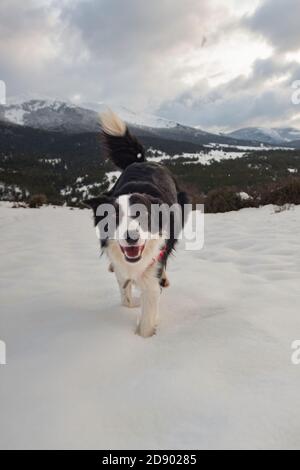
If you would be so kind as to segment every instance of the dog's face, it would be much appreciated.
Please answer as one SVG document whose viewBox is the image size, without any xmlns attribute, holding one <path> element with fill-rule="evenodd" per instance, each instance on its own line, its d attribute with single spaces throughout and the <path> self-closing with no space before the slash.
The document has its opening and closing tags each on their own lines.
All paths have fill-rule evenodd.
<svg viewBox="0 0 300 470">
<path fill-rule="evenodd" d="M 148 195 L 135 193 L 136 194 L 122 195 L 116 198 L 110 198 L 106 196 L 101 196 L 87 202 L 93 209 L 97 235 L 100 240 L 103 249 L 108 249 L 113 253 L 115 257 L 121 258 L 127 263 L 138 263 L 143 261 L 143 259 L 151 259 L 158 254 L 161 248 L 164 244 L 164 239 L 161 224 L 155 223 L 152 208 L 161 205 L 160 201 Z"/>
</svg>

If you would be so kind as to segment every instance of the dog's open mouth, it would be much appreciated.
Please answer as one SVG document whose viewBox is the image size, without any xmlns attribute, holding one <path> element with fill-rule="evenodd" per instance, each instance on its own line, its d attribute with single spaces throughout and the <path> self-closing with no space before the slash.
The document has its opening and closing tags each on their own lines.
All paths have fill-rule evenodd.
<svg viewBox="0 0 300 470">
<path fill-rule="evenodd" d="M 122 251 L 127 261 L 132 262 L 136 262 L 140 260 L 145 246 L 145 244 L 137 246 L 136 245 L 132 246 L 122 246 L 120 245 Z"/>
</svg>

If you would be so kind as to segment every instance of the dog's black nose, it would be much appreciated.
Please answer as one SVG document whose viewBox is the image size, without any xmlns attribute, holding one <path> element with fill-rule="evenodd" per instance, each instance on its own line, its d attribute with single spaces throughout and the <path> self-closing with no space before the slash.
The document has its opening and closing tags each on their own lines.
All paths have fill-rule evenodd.
<svg viewBox="0 0 300 470">
<path fill-rule="evenodd" d="M 139 239 L 139 232 L 134 230 L 132 231 L 127 231 L 126 236 L 126 241 L 129 245 L 133 245 L 137 243 Z"/>
</svg>

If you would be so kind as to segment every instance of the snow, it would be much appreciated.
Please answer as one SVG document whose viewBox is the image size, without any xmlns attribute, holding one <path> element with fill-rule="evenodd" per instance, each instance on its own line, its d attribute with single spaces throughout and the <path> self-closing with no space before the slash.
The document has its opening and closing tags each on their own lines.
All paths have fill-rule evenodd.
<svg viewBox="0 0 300 470">
<path fill-rule="evenodd" d="M 67 186 L 59 191 L 62 196 L 70 196 L 73 192 L 78 194 L 76 195 L 79 196 L 84 199 L 93 196 L 93 192 L 97 189 L 101 188 L 102 184 L 102 183 L 95 182 L 90 184 L 84 184 L 83 182 L 85 178 L 86 177 L 78 177 L 76 180 L 74 187 L 70 186 Z M 79 198 L 75 197 L 77 198 L 72 198 L 72 202 L 78 201 L 76 200 Z"/>
<path fill-rule="evenodd" d="M 22 195 L 23 192 L 21 188 L 17 185 L 8 185 L 0 181 L 0 191 L 5 198 L 12 198 L 13 201 L 14 197 L 14 196 L 18 196 Z M 28 191 L 26 190 L 25 191 L 28 195 Z"/>
<path fill-rule="evenodd" d="M 257 130 L 268 137 L 270 137 L 272 140 L 277 141 L 279 142 L 283 140 L 281 136 L 277 130 L 276 129 L 259 127 L 258 126 Z"/>
<path fill-rule="evenodd" d="M 248 156 L 250 151 L 257 151 L 284 150 L 294 150 L 293 148 L 271 147 L 259 146 L 261 147 L 238 146 L 234 146 L 235 151 L 231 150 L 233 147 L 226 144 L 215 144 L 211 143 L 203 146 L 210 150 L 194 153 L 184 153 L 171 156 L 165 152 L 151 148 L 148 151 L 150 156 L 147 159 L 148 161 L 159 162 L 170 159 L 175 160 L 183 158 L 187 160 L 184 164 L 196 164 L 209 165 L 215 162 L 220 162 L 224 160 L 228 160 L 239 159 Z"/>
<path fill-rule="evenodd" d="M 43 158 L 38 160 L 40 161 L 39 162 L 51 165 L 53 166 L 60 165 L 62 161 L 60 158 L 53 159 L 49 159 Z"/>
<path fill-rule="evenodd" d="M 175 128 L 178 124 L 177 122 L 170 120 L 154 115 L 146 113 L 137 113 L 124 107 L 116 107 L 116 111 L 121 117 L 124 121 L 130 124 L 138 126 L 156 128 Z"/>
<path fill-rule="evenodd" d="M 220 162 L 224 160 L 228 160 L 239 159 L 248 156 L 250 151 L 259 151 L 282 150 L 295 150 L 279 147 L 268 147 L 262 146 L 258 147 L 240 146 L 235 146 L 234 149 L 239 151 L 229 150 L 233 147 L 226 144 L 216 144 L 212 143 L 203 146 L 210 150 L 194 153 L 184 153 L 171 156 L 165 152 L 151 148 L 147 151 L 151 154 L 146 158 L 150 161 L 159 162 L 170 159 L 174 160 L 184 158 L 187 160 L 184 164 L 196 164 L 209 165 L 215 162 Z"/>
<path fill-rule="evenodd" d="M 0 338 L 7 345 L 7 366 L 0 366 L 0 448 L 36 448 L 175 449 L 182 448 L 300 448 L 300 408 L 299 403 L 300 367 L 291 364 L 291 343 L 300 338 L 300 298 L 299 289 L 300 267 L 300 207 L 276 214 L 272 207 L 206 216 L 206 242 L 201 252 L 185 252 L 180 248 L 169 269 L 171 287 L 162 293 L 161 322 L 157 336 L 147 340 L 134 335 L 137 312 L 120 307 L 116 282 L 107 270 L 107 261 L 99 256 L 90 212 L 64 208 L 12 209 L 1 202 L 0 225 L 6 229 L 0 231 L 1 283 Z"/>
<path fill-rule="evenodd" d="M 49 108 L 50 111 L 58 112 L 62 108 L 66 106 L 71 109 L 75 109 L 77 107 L 71 103 L 66 103 L 62 101 L 50 99 L 34 98 L 29 99 L 25 101 L 22 100 L 22 97 L 16 98 L 9 98 L 8 103 L 4 108 L 5 118 L 9 122 L 20 125 L 25 125 L 26 117 L 35 113 L 40 110 Z"/>
<path fill-rule="evenodd" d="M 219 162 L 225 160 L 242 158 L 247 154 L 244 152 L 235 152 L 225 151 L 217 149 L 213 149 L 215 150 L 211 150 L 207 153 L 199 153 L 198 158 L 198 162 L 196 159 L 195 163 L 201 163 L 205 165 L 210 164 L 215 161 L 215 162 Z M 194 154 L 185 154 L 187 156 L 192 155 Z"/>
<path fill-rule="evenodd" d="M 81 193 L 81 194 L 84 199 L 90 197 L 92 197 L 92 191 L 96 189 L 101 187 L 102 183 L 92 183 L 94 184 L 90 184 L 79 186 L 77 186 L 76 191 L 77 192 Z"/>
<path fill-rule="evenodd" d="M 245 151 L 264 151 L 285 150 L 295 150 L 295 148 L 294 147 L 290 147 L 274 146 L 275 145 L 269 146 L 272 144 L 266 145 L 262 143 L 258 146 L 235 145 L 224 144 L 214 143 L 208 143 L 210 144 L 205 144 L 204 147 L 211 148 L 232 148 Z"/>
<path fill-rule="evenodd" d="M 26 111 L 20 106 L 15 106 L 10 107 L 5 108 L 5 119 L 10 122 L 16 124 L 20 125 L 24 125 L 24 117 L 26 113 Z"/>
<path fill-rule="evenodd" d="M 68 186 L 60 190 L 60 194 L 63 196 L 70 196 L 68 195 L 72 194 L 73 189 L 72 188 L 71 186 Z"/>
<path fill-rule="evenodd" d="M 117 180 L 121 174 L 121 172 L 119 171 L 111 171 L 106 173 L 106 176 L 109 182 L 109 185 L 108 190 L 112 189 L 112 188 Z"/>
<path fill-rule="evenodd" d="M 156 152 L 157 156 L 151 156 L 147 158 L 148 161 L 159 162 L 170 159 L 175 160 L 185 158 L 188 160 L 184 164 L 196 164 L 209 165 L 214 162 L 219 162 L 223 160 L 242 158 L 246 156 L 247 152 L 241 152 L 225 151 L 221 149 L 212 149 L 206 152 L 190 153 L 184 153 L 176 155 L 171 156 L 164 152 L 153 150 L 155 149 L 150 149 L 150 151 Z"/>
<path fill-rule="evenodd" d="M 124 106 L 119 106 L 109 104 L 111 103 L 95 102 L 84 102 L 80 105 L 84 107 L 84 108 L 93 110 L 99 113 L 103 113 L 108 109 L 112 109 L 116 113 L 126 122 L 139 127 L 164 128 L 173 128 L 179 124 L 173 120 L 169 120 L 152 114 L 141 112 L 137 112 L 128 108 Z"/>
<path fill-rule="evenodd" d="M 242 192 L 238 193 L 238 194 L 243 201 L 246 201 L 251 199 L 251 197 L 248 193 L 244 192 Z"/>
<path fill-rule="evenodd" d="M 9 99 L 5 112 L 6 119 L 17 124 L 24 124 L 24 115 L 27 113 L 34 113 L 41 109 L 48 108 L 52 111 L 58 112 L 61 108 L 66 106 L 69 108 L 75 109 L 79 106 L 69 101 L 62 101 L 45 97 L 40 97 L 33 94 L 31 95 L 14 97 Z M 119 114 L 123 120 L 130 124 L 143 127 L 162 128 L 173 128 L 177 126 L 177 122 L 147 113 L 133 111 L 123 106 L 112 106 L 112 109 Z M 95 111 L 100 113 L 106 110 L 109 106 L 109 104 L 93 102 L 84 102 L 79 104 L 80 107 L 86 109 Z"/>
<path fill-rule="evenodd" d="M 49 98 L 51 97 L 42 97 L 38 95 L 32 94 L 23 96 L 22 95 L 15 97 L 10 97 L 8 100 L 8 108 L 14 109 L 15 108 L 25 109 L 27 113 L 28 112 L 35 112 L 45 108 L 49 108 L 54 111 L 58 111 L 62 107 L 67 106 L 71 108 L 77 108 L 74 104 L 69 101 L 65 101 Z"/>
</svg>

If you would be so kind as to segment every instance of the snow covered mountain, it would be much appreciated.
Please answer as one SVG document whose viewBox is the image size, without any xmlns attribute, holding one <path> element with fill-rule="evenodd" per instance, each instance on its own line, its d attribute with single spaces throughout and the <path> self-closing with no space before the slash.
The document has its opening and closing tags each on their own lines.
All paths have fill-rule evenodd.
<svg viewBox="0 0 300 470">
<path fill-rule="evenodd" d="M 0 105 L 0 121 L 50 131 L 73 133 L 92 132 L 99 132 L 99 114 L 108 108 L 105 103 L 84 103 L 78 106 L 71 103 L 57 100 L 47 99 L 37 97 L 29 98 L 13 100 L 6 105 Z M 134 130 L 139 135 L 146 135 L 150 138 L 154 136 L 163 139 L 200 145 L 215 143 L 216 144 L 224 144 L 235 147 L 242 144 L 235 138 L 226 135 L 214 134 L 170 120 L 157 116 L 145 113 L 137 113 L 124 107 L 118 107 L 114 106 L 113 108 Z M 242 145 L 253 145 L 253 142 L 250 141 Z M 260 145 L 255 142 L 254 145 Z"/>
<path fill-rule="evenodd" d="M 83 132 L 88 131 L 92 132 L 99 129 L 99 121 L 97 112 L 79 107 L 72 104 L 56 100 L 36 99 L 32 99 L 24 102 L 17 102 L 0 106 L 0 120 L 7 121 L 11 123 L 40 129 L 49 130 L 71 132 Z"/>
<path fill-rule="evenodd" d="M 14 124 L 49 130 L 76 132 L 82 132 L 86 131 L 93 132 L 99 130 L 99 114 L 109 107 L 104 103 L 96 103 L 88 102 L 79 106 L 75 105 L 70 102 L 40 98 L 23 99 L 12 100 L 9 104 L 0 106 L 0 120 L 4 120 Z M 169 120 L 153 115 L 145 113 L 137 113 L 126 108 L 121 106 L 113 108 L 126 122 L 134 126 L 158 129 L 170 129 L 179 126 L 177 122 Z"/>
<path fill-rule="evenodd" d="M 265 128 L 259 127 L 243 128 L 227 134 L 216 134 L 204 131 L 198 127 L 192 127 L 154 115 L 145 113 L 137 113 L 123 106 L 114 106 L 113 109 L 132 127 L 137 135 L 155 136 L 167 140 L 190 143 L 198 145 L 215 144 L 223 144 L 234 147 L 241 145 L 259 146 L 261 144 L 276 145 L 287 145 L 291 142 L 300 140 L 300 131 L 294 128 Z M 89 102 L 83 103 L 79 106 L 69 102 L 37 97 L 21 97 L 10 101 L 7 105 L 0 105 L 0 121 L 43 130 L 70 133 L 99 132 L 99 114 L 109 108 L 106 103 Z"/>
<path fill-rule="evenodd" d="M 249 127 L 247 128 L 242 128 L 228 134 L 226 134 L 230 137 L 242 140 L 249 140 L 271 144 L 273 145 L 284 144 L 300 139 L 300 130 L 293 128 L 276 128 L 254 127 Z"/>
<path fill-rule="evenodd" d="M 163 118 L 152 114 L 144 113 L 138 113 L 131 110 L 126 107 L 122 106 L 112 106 L 111 108 L 126 122 L 134 126 L 141 127 L 145 127 L 157 129 L 171 129 L 181 125 L 174 121 Z M 99 114 L 107 110 L 109 106 L 105 103 L 87 102 L 82 104 L 82 108 L 89 109 L 95 111 Z"/>
</svg>

